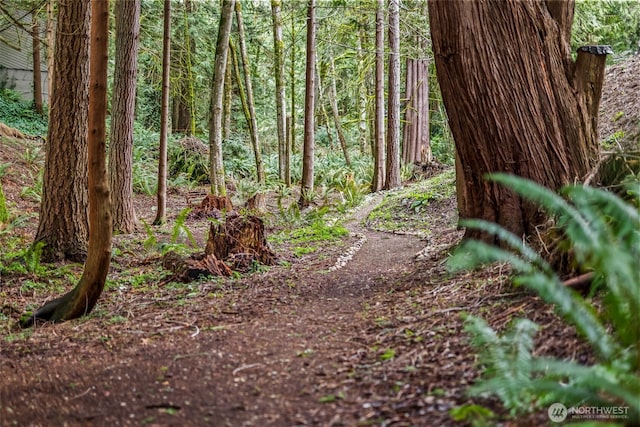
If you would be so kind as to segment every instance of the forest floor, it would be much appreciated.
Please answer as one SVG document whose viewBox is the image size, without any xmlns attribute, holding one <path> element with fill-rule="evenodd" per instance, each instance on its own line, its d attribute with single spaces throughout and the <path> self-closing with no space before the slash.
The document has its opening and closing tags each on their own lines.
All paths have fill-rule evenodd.
<svg viewBox="0 0 640 427">
<path fill-rule="evenodd" d="M 528 317 L 541 325 L 536 352 L 587 361 L 589 352 L 576 336 L 539 298 L 511 285 L 505 265 L 464 273 L 448 273 L 445 262 L 460 240 L 453 191 L 453 172 L 440 170 L 437 176 L 408 184 L 403 189 L 369 196 L 356 209 L 339 217 L 350 233 L 339 240 L 298 243 L 290 239 L 276 239 L 274 245 L 281 264 L 249 274 L 184 283 L 171 282 L 161 266 L 161 257 L 145 248 L 150 239 L 171 242 L 172 228 L 182 209 L 198 202 L 199 193 L 175 190 L 170 195 L 168 225 L 151 233 L 143 227 L 132 236 L 116 236 L 109 282 L 96 310 L 84 318 L 56 325 L 46 324 L 24 331 L 15 325 L 26 308 L 34 309 L 76 283 L 82 265 L 61 263 L 43 277 L 39 265 L 32 265 L 33 273 L 10 273 L 0 277 L 0 426 L 80 426 L 84 425 L 215 426 L 443 426 L 456 424 L 448 412 L 456 406 L 474 402 L 492 409 L 503 425 L 547 425 L 546 411 L 511 422 L 495 400 L 469 398 L 464 391 L 478 377 L 477 358 L 465 332 L 461 312 L 480 315 L 500 330 L 515 317 Z M 21 214 L 13 229 L 0 234 L 0 244 L 9 251 L 8 236 L 21 236 L 27 245 L 35 232 L 38 204 L 28 191 L 37 172 L 26 152 L 36 141 L 11 144 L 6 138 L 0 146 L 0 163 L 13 165 L 2 179 L 10 210 Z M 136 194 L 138 217 L 152 223 L 155 198 Z M 265 215 L 268 234 L 278 236 L 283 230 L 273 198 Z M 209 221 L 188 219 L 185 225 L 202 248 Z M 295 251 L 306 245 L 306 255 Z"/>
<path fill-rule="evenodd" d="M 546 410 L 513 420 L 494 400 L 467 397 L 465 390 L 478 376 L 478 360 L 464 330 L 462 312 L 481 316 L 499 330 L 516 317 L 527 317 L 540 325 L 535 352 L 587 362 L 591 354 L 572 330 L 535 296 L 512 286 L 504 264 L 466 273 L 448 273 L 445 262 L 462 237 L 456 226 L 456 202 L 452 192 L 438 190 L 453 184 L 450 170 L 430 179 L 411 183 L 401 190 L 370 196 L 356 210 L 338 218 L 351 233 L 337 240 L 295 242 L 277 217 L 283 213 L 271 197 L 265 222 L 278 256 L 281 264 L 249 274 L 176 284 L 161 267 L 161 256 L 148 247 L 169 244 L 181 210 L 198 203 L 204 193 L 175 190 L 170 194 L 168 226 L 114 238 L 113 261 L 106 289 L 96 309 L 84 318 L 56 325 L 46 324 L 22 331 L 16 325 L 21 314 L 64 292 L 76 283 L 83 266 L 76 264 L 38 265 L 38 256 L 26 250 L 34 237 L 39 205 L 37 182 L 43 151 L 40 141 L 15 139 L 15 135 L 0 142 L 0 176 L 13 220 L 0 234 L 3 259 L 16 252 L 18 267 L 6 266 L 0 275 L 0 426 L 148 425 L 153 426 L 443 426 L 456 424 L 448 411 L 463 404 L 477 403 L 495 411 L 499 425 L 549 425 Z M 609 137 L 625 119 L 626 138 L 636 142 L 637 98 L 631 89 L 621 106 L 620 87 L 636 88 L 639 60 L 635 58 L 609 70 L 603 98 L 602 136 Z M 204 244 L 209 221 L 188 219 L 180 231 L 191 231 L 200 246 Z M 152 196 L 136 195 L 138 217 L 152 223 L 155 200 Z M 293 216 L 290 227 L 301 226 Z M 343 265 L 345 253 L 354 256 Z"/>
</svg>

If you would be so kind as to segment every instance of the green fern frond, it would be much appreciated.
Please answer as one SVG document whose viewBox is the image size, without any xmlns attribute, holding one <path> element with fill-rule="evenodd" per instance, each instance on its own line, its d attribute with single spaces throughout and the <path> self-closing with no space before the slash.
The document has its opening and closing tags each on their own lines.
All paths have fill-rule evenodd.
<svg viewBox="0 0 640 427">
<path fill-rule="evenodd" d="M 596 236 L 590 228 L 588 223 L 577 209 L 576 209 L 564 199 L 549 189 L 536 183 L 517 176 L 501 173 L 497 173 L 488 175 L 487 179 L 499 183 L 516 192 L 522 197 L 538 204 L 549 214 L 555 216 L 558 222 L 558 226 L 565 229 L 566 232 L 570 232 L 574 237 L 574 243 L 579 243 L 586 246 L 592 245 L 597 247 L 599 243 Z"/>
</svg>

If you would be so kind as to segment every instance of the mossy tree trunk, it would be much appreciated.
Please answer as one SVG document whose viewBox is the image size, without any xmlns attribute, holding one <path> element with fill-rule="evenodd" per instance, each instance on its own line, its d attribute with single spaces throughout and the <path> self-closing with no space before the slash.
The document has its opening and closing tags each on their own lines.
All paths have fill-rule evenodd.
<svg viewBox="0 0 640 427">
<path fill-rule="evenodd" d="M 316 29 L 315 11 L 316 5 L 315 0 L 307 0 L 307 34 L 306 44 L 307 48 L 306 55 L 306 76 L 305 99 L 305 113 L 302 178 L 300 198 L 298 204 L 301 208 L 308 206 L 314 186 L 314 161 L 315 141 L 314 137 L 315 125 L 315 97 L 316 83 L 315 85 Z"/>
<path fill-rule="evenodd" d="M 241 60 L 244 77 L 246 93 L 246 110 L 245 115 L 249 124 L 250 136 L 253 150 L 256 169 L 256 177 L 259 184 L 264 187 L 266 181 L 264 167 L 261 153 L 261 149 L 258 132 L 257 117 L 256 117 L 254 97 L 250 64 L 249 63 L 245 39 L 245 35 L 241 4 L 239 0 L 236 0 L 235 8 Z"/>
<path fill-rule="evenodd" d="M 273 30 L 274 52 L 274 66 L 276 89 L 276 115 L 278 142 L 279 168 L 279 176 L 282 181 L 286 183 L 290 183 L 290 176 L 287 175 L 288 167 L 290 160 L 288 156 L 286 129 L 286 106 L 285 95 L 284 66 L 284 52 L 283 29 L 281 12 L 282 4 L 282 0 L 271 0 Z"/>
<path fill-rule="evenodd" d="M 227 66 L 228 60 L 229 41 L 233 16 L 235 0 L 223 0 L 217 39 L 214 68 L 212 83 L 209 128 L 209 134 L 210 156 L 209 160 L 210 168 L 211 194 L 218 196 L 226 196 L 225 174 L 223 162 L 222 145 L 222 124 L 225 74 Z"/>
</svg>

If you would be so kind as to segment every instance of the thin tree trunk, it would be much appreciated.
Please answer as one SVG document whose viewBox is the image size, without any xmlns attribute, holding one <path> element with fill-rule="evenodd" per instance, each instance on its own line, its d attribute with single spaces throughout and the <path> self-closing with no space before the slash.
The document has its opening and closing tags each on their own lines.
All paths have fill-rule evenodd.
<svg viewBox="0 0 640 427">
<path fill-rule="evenodd" d="M 33 88 L 34 108 L 39 114 L 43 114 L 42 85 L 41 67 L 40 46 L 40 29 L 38 15 L 35 11 L 32 15 L 32 36 L 33 78 Z"/>
<path fill-rule="evenodd" d="M 90 1 L 85 0 L 60 3 L 58 9 L 58 23 L 56 32 L 54 77 L 53 92 L 50 98 L 50 122 L 47 139 L 43 177 L 43 190 L 38 229 L 34 242 L 44 242 L 43 260 L 50 261 L 65 259 L 83 262 L 86 256 L 88 235 L 87 154 L 87 128 L 89 77 Z"/>
<path fill-rule="evenodd" d="M 284 63 L 284 48 L 282 24 L 281 9 L 282 4 L 281 0 L 271 0 L 273 28 L 274 52 L 274 65 L 276 89 L 276 115 L 278 140 L 279 168 L 279 177 L 284 182 L 290 182 L 290 177 L 286 176 L 287 165 L 290 160 L 286 157 L 288 151 L 286 147 L 287 141 L 285 130 L 286 126 L 286 102 L 285 98 Z"/>
<path fill-rule="evenodd" d="M 321 75 L 321 71 L 316 58 L 315 62 L 316 72 L 316 89 L 318 97 L 318 106 L 320 110 L 319 119 L 317 125 L 320 127 L 325 126 L 327 138 L 329 142 L 329 146 L 332 151 L 335 147 L 334 140 L 329 125 L 330 121 L 329 116 L 327 112 L 325 107 L 324 92 L 323 79 Z"/>
<path fill-rule="evenodd" d="M 47 18 L 46 29 L 47 51 L 47 74 L 48 100 L 47 104 L 49 105 L 49 123 L 51 123 L 51 108 L 53 92 L 53 84 L 55 68 L 54 65 L 55 40 L 54 27 L 55 18 L 54 13 L 54 0 L 47 0 Z"/>
<path fill-rule="evenodd" d="M 336 79 L 335 66 L 333 56 L 330 57 L 331 85 L 329 95 L 329 100 L 336 129 L 347 167 L 351 167 L 351 162 L 348 150 L 348 148 L 345 136 L 341 126 L 337 102 L 337 96 Z"/>
<path fill-rule="evenodd" d="M 375 105 L 374 126 L 375 140 L 373 148 L 374 164 L 372 191 L 378 191 L 382 189 L 384 185 L 385 175 L 385 146 L 384 119 L 385 115 L 384 100 L 384 0 L 378 0 L 376 14 L 376 56 L 375 79 Z"/>
<path fill-rule="evenodd" d="M 229 41 L 233 16 L 235 0 L 223 0 L 218 32 L 211 96 L 209 131 L 210 159 L 209 157 L 210 168 L 211 192 L 214 196 L 226 197 L 225 176 L 222 151 L 222 117 L 224 93 L 224 82 L 228 59 Z"/>
<path fill-rule="evenodd" d="M 385 189 L 391 189 L 400 186 L 400 160 L 399 156 L 400 136 L 400 47 L 399 20 L 399 0 L 389 0 L 389 44 L 390 48 L 389 63 L 388 99 L 386 147 L 386 162 Z"/>
<path fill-rule="evenodd" d="M 260 185 L 264 185 L 266 181 L 260 145 L 255 107 L 251 77 L 251 70 L 248 62 L 248 58 L 245 40 L 244 27 L 240 0 L 236 0 L 236 5 L 235 7 L 241 56 L 244 75 L 249 116 L 247 119 L 250 124 L 250 132 L 256 167 L 257 180 Z M 286 145 L 286 133 L 285 135 L 285 147 Z M 284 96 L 283 98 L 283 106 L 284 104 Z M 284 66 L 281 70 L 284 71 Z"/>
<path fill-rule="evenodd" d="M 103 291 L 110 264 L 112 231 L 110 201 L 106 162 L 107 69 L 108 57 L 109 13 L 109 0 L 92 0 L 91 33 L 91 48 L 90 83 L 88 123 L 89 132 L 88 141 L 88 177 L 89 199 L 89 221 L 90 225 L 89 248 L 87 259 L 81 279 L 72 291 L 46 304 L 30 316 L 20 322 L 23 327 L 32 326 L 36 320 L 62 321 L 80 317 L 91 312 Z"/>
<path fill-rule="evenodd" d="M 222 140 L 227 141 L 231 136 L 232 103 L 233 88 L 232 81 L 232 69 L 233 71 L 232 57 L 228 56 L 226 69 L 225 72 L 224 93 L 222 127 Z"/>
<path fill-rule="evenodd" d="M 293 13 L 295 10 L 296 2 L 290 2 L 292 8 L 291 17 L 291 37 L 290 60 L 289 74 L 290 86 L 290 112 L 291 121 L 290 134 L 290 142 L 289 149 L 290 153 L 287 158 L 288 162 L 288 169 L 291 170 L 291 155 L 296 152 L 296 125 L 297 121 L 296 108 L 296 44 L 295 14 Z M 291 185 L 291 178 L 289 174 L 288 185 Z"/>
<path fill-rule="evenodd" d="M 286 147 L 287 151 L 287 159 L 291 159 L 291 150 L 293 146 L 293 136 L 294 128 L 292 119 L 292 115 L 287 115 L 286 126 L 287 143 Z M 287 179 L 284 183 L 288 186 L 292 185 L 291 184 L 291 161 L 287 161 L 285 175 Z"/>
<path fill-rule="evenodd" d="M 315 30 L 315 9 L 316 5 L 315 0 L 308 0 L 307 5 L 307 29 L 306 74 L 305 97 L 305 117 L 302 178 L 300 198 L 298 204 L 301 208 L 308 206 L 311 198 L 314 186 L 314 157 L 315 141 L 314 137 L 315 123 L 314 117 L 315 107 Z"/>
<path fill-rule="evenodd" d="M 364 46 L 364 42 L 366 38 L 366 33 L 364 25 L 361 24 L 357 41 L 357 69 L 358 81 L 357 90 L 356 109 L 358 112 L 359 119 L 358 124 L 359 146 L 361 154 L 365 154 L 369 143 L 368 139 L 367 118 L 367 76 L 365 60 L 366 56 Z"/>
<path fill-rule="evenodd" d="M 196 113 L 195 100 L 194 77 L 192 69 L 192 59 L 194 46 L 190 34 L 188 16 L 191 11 L 192 13 L 192 5 L 191 0 L 185 0 L 184 5 L 184 42 L 187 78 L 187 102 L 189 114 L 189 125 L 187 135 L 194 135 L 196 131 Z"/>
<path fill-rule="evenodd" d="M 116 0 L 115 5 L 116 39 L 114 77 L 112 101 L 112 113 L 109 154 L 110 187 L 112 192 L 112 216 L 114 231 L 128 234 L 135 230 L 137 221 L 133 201 L 133 130 L 135 111 L 138 44 L 140 25 L 140 0 Z"/>
<path fill-rule="evenodd" d="M 171 58 L 170 52 L 171 48 L 171 0 L 164 0 L 163 44 L 162 83 L 161 106 L 161 116 L 159 150 L 158 173 L 157 196 L 157 210 L 153 225 L 160 225 L 166 222 L 167 171 L 167 151 L 169 127 L 170 64 Z"/>
</svg>

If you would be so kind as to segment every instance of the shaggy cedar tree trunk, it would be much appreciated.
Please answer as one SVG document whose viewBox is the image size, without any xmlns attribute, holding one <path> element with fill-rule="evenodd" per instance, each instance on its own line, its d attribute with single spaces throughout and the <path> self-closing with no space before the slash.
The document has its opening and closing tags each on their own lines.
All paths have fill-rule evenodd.
<svg viewBox="0 0 640 427">
<path fill-rule="evenodd" d="M 588 96 L 583 71 L 571 59 L 569 43 L 574 1 L 540 0 L 475 1 L 453 0 L 429 0 L 430 23 L 437 73 L 457 152 L 457 186 L 460 218 L 480 218 L 500 224 L 518 235 L 530 235 L 541 218 L 537 209 L 509 191 L 484 179 L 484 174 L 500 171 L 522 176 L 553 189 L 572 182 L 580 182 L 595 164 L 598 156 L 596 125 L 598 112 L 586 104 L 599 100 L 599 93 Z M 467 230 L 466 237 L 493 239 L 473 230 Z"/>
</svg>

